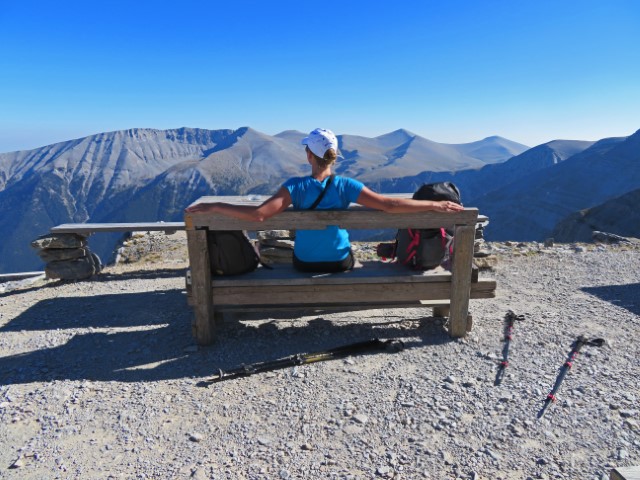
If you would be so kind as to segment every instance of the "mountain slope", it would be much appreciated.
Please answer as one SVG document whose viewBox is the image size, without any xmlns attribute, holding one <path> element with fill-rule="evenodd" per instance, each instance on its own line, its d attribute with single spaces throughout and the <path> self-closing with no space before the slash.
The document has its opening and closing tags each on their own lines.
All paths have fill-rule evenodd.
<svg viewBox="0 0 640 480">
<path fill-rule="evenodd" d="M 357 178 L 366 183 L 376 183 L 383 179 L 389 179 L 400 178 L 415 175 L 420 172 L 452 172 L 465 169 L 480 168 L 486 164 L 482 157 L 475 157 L 471 154 L 466 152 L 468 144 L 458 145 L 441 144 L 416 135 L 406 130 L 399 130 L 371 139 L 364 137 L 345 135 L 339 136 L 339 148 L 344 158 L 336 166 L 337 173 Z M 475 149 L 482 152 L 481 142 L 477 142 Z M 503 161 L 510 157 L 508 153 L 500 159 Z M 522 146 L 523 151 L 528 147 Z M 493 143 L 492 139 L 487 143 Z"/>
<path fill-rule="evenodd" d="M 490 217 L 492 225 L 487 231 L 487 238 L 493 240 L 535 240 L 540 241 L 551 235 L 553 228 L 560 220 L 574 212 L 597 205 L 634 189 L 640 185 L 640 131 L 628 137 L 605 139 L 595 143 L 591 147 L 559 164 L 538 171 L 487 195 L 477 198 L 474 203 L 484 213 Z"/>
<path fill-rule="evenodd" d="M 229 136 L 231 131 L 210 131 L 194 129 L 160 130 L 135 129 L 101 134 L 57 144 L 26 152 L 16 152 L 0 155 L 3 182 L 0 194 L 0 230 L 5 236 L 0 248 L 0 271 L 30 270 L 41 267 L 41 262 L 28 245 L 37 235 L 48 232 L 50 227 L 59 223 L 97 221 L 109 212 L 124 211 L 132 194 L 170 167 L 183 161 L 198 158 Z"/>
<path fill-rule="evenodd" d="M 552 235 L 554 239 L 560 242 L 591 241 L 593 231 L 601 231 L 622 236 L 640 238 L 640 211 L 638 207 L 640 203 L 640 188 L 592 208 L 586 209 L 572 214 L 559 222 L 553 230 Z"/>
<path fill-rule="evenodd" d="M 502 163 L 486 165 L 480 169 L 464 170 L 453 172 L 423 172 L 417 175 L 399 178 L 381 180 L 373 185 L 377 190 L 383 192 L 408 192 L 417 190 L 421 184 L 435 182 L 450 181 L 456 184 L 461 192 L 463 203 L 474 204 L 476 198 L 486 195 L 537 171 L 557 164 L 593 145 L 595 142 L 564 140 L 556 140 L 530 149 Z"/>
<path fill-rule="evenodd" d="M 481 160 L 488 164 L 493 163 L 499 163 L 504 161 L 504 159 L 516 156 L 528 150 L 529 147 L 498 136 L 491 136 L 479 141 L 463 144 L 452 145 L 467 155 Z"/>
<path fill-rule="evenodd" d="M 0 247 L 0 271 L 34 270 L 43 266 L 28 245 L 33 238 L 48 231 L 51 226 L 62 223 L 170 220 L 181 220 L 184 207 L 202 195 L 273 193 L 288 177 L 306 175 L 309 169 L 300 141 L 305 134 L 290 129 L 273 137 L 246 127 L 235 130 L 209 130 L 186 128 L 167 130 L 136 129 L 98 134 L 29 151 L 0 154 L 0 231 L 6 235 Z M 359 177 L 366 182 L 375 182 L 379 179 L 410 175 L 430 169 L 448 172 L 485 165 L 485 157 L 474 157 L 473 150 L 486 152 L 493 149 L 497 137 L 474 143 L 474 147 L 438 144 L 402 129 L 374 138 L 339 135 L 340 147 L 346 158 L 338 163 L 336 170 L 340 173 Z M 105 260 L 109 258 L 114 239 L 111 235 L 96 235 L 91 240 L 92 247 Z"/>
</svg>

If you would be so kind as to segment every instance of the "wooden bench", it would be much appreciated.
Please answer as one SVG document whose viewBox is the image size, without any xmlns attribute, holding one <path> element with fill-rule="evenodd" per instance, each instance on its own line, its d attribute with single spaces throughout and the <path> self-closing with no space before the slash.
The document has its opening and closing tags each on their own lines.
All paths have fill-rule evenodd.
<svg viewBox="0 0 640 480">
<path fill-rule="evenodd" d="M 51 228 L 49 233 L 75 233 L 83 235 L 89 235 L 99 232 L 122 232 L 145 231 L 163 231 L 167 234 L 172 234 L 179 230 L 185 230 L 185 226 L 184 222 L 140 222 L 136 223 L 74 223 L 62 224 Z"/>
<path fill-rule="evenodd" d="M 184 222 L 161 222 L 109 223 L 68 223 L 55 226 L 50 229 L 50 235 L 37 238 L 31 245 L 39 249 L 38 254 L 46 263 L 45 270 L 47 277 L 68 280 L 84 280 L 101 271 L 103 266 L 103 262 L 96 253 L 92 251 L 86 240 L 79 242 L 75 236 L 87 237 L 95 233 L 103 233 L 112 235 L 105 235 L 96 242 L 99 251 L 112 251 L 116 242 L 114 238 L 124 233 L 162 231 L 167 235 L 172 234 L 179 230 L 185 230 Z M 114 262 L 117 263 L 120 259 L 120 251 L 116 251 Z M 74 252 L 60 250 L 60 246 L 65 245 Z"/>
<path fill-rule="evenodd" d="M 453 214 L 433 212 L 402 214 L 392 214 L 353 205 L 347 210 L 328 210 L 296 211 L 291 208 L 263 222 L 257 223 L 209 213 L 187 213 L 185 219 L 190 267 L 190 303 L 194 309 L 193 334 L 198 344 L 205 345 L 212 343 L 215 338 L 217 325 L 222 323 L 222 313 L 306 308 L 323 309 L 371 309 L 388 307 L 429 306 L 449 315 L 449 332 L 452 337 L 463 337 L 471 326 L 468 314 L 469 299 L 491 298 L 495 296 L 496 281 L 487 279 L 478 279 L 472 282 L 472 264 L 474 241 L 478 212 L 476 208 L 466 208 L 461 212 Z M 455 230 L 454 259 L 451 271 L 438 270 L 423 272 L 412 271 L 401 265 L 378 262 L 364 262 L 361 267 L 348 272 L 331 274 L 298 273 L 291 265 L 276 265 L 273 270 L 262 268 L 248 274 L 230 277 L 211 276 L 207 243 L 207 230 L 268 230 L 323 229 L 329 225 L 336 225 L 348 229 L 451 228 Z M 202 197 L 193 204 L 221 201 L 243 205 L 258 205 L 263 199 L 242 197 Z"/>
</svg>

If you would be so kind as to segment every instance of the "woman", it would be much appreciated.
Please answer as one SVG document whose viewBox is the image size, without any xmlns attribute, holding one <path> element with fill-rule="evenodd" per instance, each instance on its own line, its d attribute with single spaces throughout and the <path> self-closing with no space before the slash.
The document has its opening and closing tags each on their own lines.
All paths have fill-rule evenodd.
<svg viewBox="0 0 640 480">
<path fill-rule="evenodd" d="M 450 212 L 461 211 L 463 207 L 454 202 L 417 200 L 387 197 L 374 192 L 355 179 L 332 175 L 331 168 L 337 157 L 338 143 L 336 136 L 329 130 L 317 128 L 302 140 L 311 169 L 311 176 L 292 178 L 286 181 L 277 193 L 258 206 L 244 206 L 221 203 L 198 204 L 185 210 L 190 213 L 203 212 L 214 212 L 242 219 L 259 222 L 278 214 L 293 204 L 294 208 L 300 210 L 310 209 L 324 191 L 321 201 L 317 204 L 317 209 L 347 209 L 350 203 L 357 203 L 366 207 L 393 213 L 405 213 L 429 211 Z M 332 225 L 324 230 L 297 230 L 293 258 L 294 265 L 298 270 L 316 272 L 336 272 L 352 269 L 355 263 L 347 231 Z"/>
</svg>

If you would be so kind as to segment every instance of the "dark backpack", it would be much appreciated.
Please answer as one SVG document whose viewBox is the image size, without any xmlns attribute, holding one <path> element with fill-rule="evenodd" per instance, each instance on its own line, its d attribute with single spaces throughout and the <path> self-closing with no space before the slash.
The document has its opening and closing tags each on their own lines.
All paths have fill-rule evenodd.
<svg viewBox="0 0 640 480">
<path fill-rule="evenodd" d="M 398 230 L 395 244 L 389 256 L 389 247 L 382 244 L 378 247 L 379 255 L 383 257 L 396 257 L 398 262 L 416 270 L 422 270 L 433 269 L 449 260 L 453 250 L 453 232 L 443 228 L 435 228 L 433 229 L 404 229 Z M 422 186 L 414 193 L 413 198 L 418 200 L 451 201 L 461 204 L 459 189 L 451 182 L 441 182 L 437 183 L 427 184 Z"/>
<path fill-rule="evenodd" d="M 211 272 L 215 276 L 219 276 L 236 275 L 250 272 L 256 269 L 260 262 L 259 256 L 256 250 L 246 235 L 243 231 L 238 230 L 236 231 L 207 231 L 207 239 Z"/>
</svg>

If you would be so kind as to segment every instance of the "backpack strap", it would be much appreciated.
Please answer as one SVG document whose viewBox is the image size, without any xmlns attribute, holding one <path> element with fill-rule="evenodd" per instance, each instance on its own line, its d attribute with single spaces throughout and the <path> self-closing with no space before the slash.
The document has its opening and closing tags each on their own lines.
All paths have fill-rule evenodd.
<svg viewBox="0 0 640 480">
<path fill-rule="evenodd" d="M 333 181 L 335 174 L 331 174 L 333 175 L 330 175 L 326 183 L 324 188 L 318 197 L 315 201 L 309 208 L 309 210 L 314 210 L 318 205 L 321 201 L 329 187 Z"/>
</svg>

